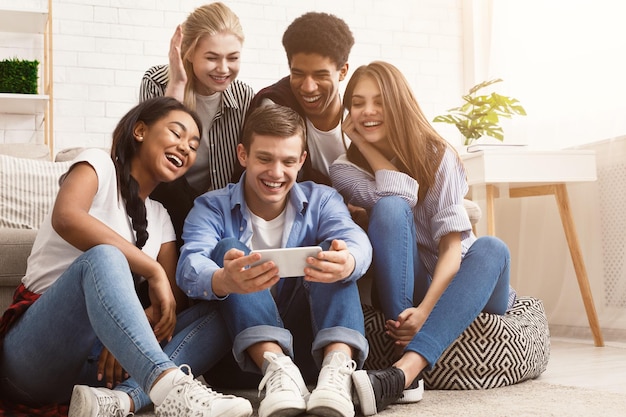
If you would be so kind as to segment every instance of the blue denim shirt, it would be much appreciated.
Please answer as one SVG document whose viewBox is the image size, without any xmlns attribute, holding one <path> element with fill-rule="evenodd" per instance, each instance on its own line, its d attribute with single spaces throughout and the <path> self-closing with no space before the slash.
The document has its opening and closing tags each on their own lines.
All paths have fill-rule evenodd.
<svg viewBox="0 0 626 417">
<path fill-rule="evenodd" d="M 178 263 L 176 276 L 179 287 L 191 298 L 210 300 L 219 299 L 212 291 L 212 276 L 219 267 L 211 258 L 212 251 L 221 239 L 233 237 L 247 244 L 252 236 L 252 227 L 244 196 L 245 173 L 238 183 L 229 185 L 219 190 L 210 191 L 198 197 L 186 219 L 183 231 L 183 245 Z M 316 245 L 338 239 L 344 240 L 355 260 L 355 269 L 346 280 L 356 280 L 364 275 L 371 262 L 372 248 L 367 235 L 352 219 L 340 194 L 333 188 L 308 181 L 295 184 L 289 194 L 289 203 L 296 212 L 292 222 L 288 222 L 285 226 L 288 231 L 284 236 L 283 247 L 292 247 Z"/>
</svg>

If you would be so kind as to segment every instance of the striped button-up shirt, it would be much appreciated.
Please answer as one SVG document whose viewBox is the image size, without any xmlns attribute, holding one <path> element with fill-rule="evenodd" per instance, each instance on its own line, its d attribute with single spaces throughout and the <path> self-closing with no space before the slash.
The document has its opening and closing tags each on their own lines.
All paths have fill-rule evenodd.
<svg viewBox="0 0 626 417">
<path fill-rule="evenodd" d="M 222 94 L 222 101 L 215 116 L 212 120 L 206 120 L 206 116 L 199 114 L 204 125 L 210 125 L 207 137 L 202 139 L 207 141 L 209 151 L 208 156 L 208 168 L 211 172 L 210 178 L 211 182 L 210 186 L 214 189 L 218 189 L 228 185 L 237 163 L 236 150 L 246 114 L 254 94 L 253 89 L 246 84 L 238 80 L 234 80 L 231 84 Z M 146 71 L 142 79 L 139 93 L 141 101 L 164 95 L 169 79 L 169 65 L 156 65 Z M 195 191 L 201 193 L 208 190 L 205 189 Z M 205 161 L 196 161 L 200 163 L 207 164 Z"/>
<path fill-rule="evenodd" d="M 437 172 L 435 182 L 429 189 L 423 201 L 418 204 L 418 183 L 414 178 L 402 172 L 390 170 L 379 170 L 373 175 L 349 162 L 344 154 L 330 166 L 330 175 L 333 185 L 344 197 L 347 202 L 370 210 L 380 198 L 387 196 L 398 196 L 404 199 L 412 209 L 416 228 L 416 237 L 420 256 L 431 276 L 432 276 L 438 257 L 438 245 L 441 237 L 452 232 L 461 232 L 463 257 L 476 238 L 471 230 L 471 224 L 463 202 L 468 190 L 465 170 L 456 153 L 452 149 L 447 149 L 442 159 Z"/>
</svg>

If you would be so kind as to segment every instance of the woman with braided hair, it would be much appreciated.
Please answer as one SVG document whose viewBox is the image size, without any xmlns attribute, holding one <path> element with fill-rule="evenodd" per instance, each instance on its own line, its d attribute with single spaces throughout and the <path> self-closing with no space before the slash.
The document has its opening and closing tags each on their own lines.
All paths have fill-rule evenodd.
<svg viewBox="0 0 626 417">
<path fill-rule="evenodd" d="M 247 400 L 217 393 L 194 379 L 192 373 L 203 374 L 229 350 L 229 341 L 222 318 L 209 303 L 199 303 L 177 315 L 177 299 L 185 299 L 175 285 L 176 250 L 174 230 L 170 218 L 161 204 L 151 200 L 149 195 L 159 183 L 172 181 L 183 175 L 194 162 L 200 140 L 201 124 L 197 115 L 174 98 L 162 97 L 145 101 L 132 109 L 120 120 L 113 134 L 111 156 L 98 149 L 87 149 L 77 156 L 69 170 L 60 179 L 60 187 L 54 207 L 43 223 L 35 241 L 24 278 L 0 324 L 0 395 L 12 402 L 33 407 L 70 402 L 69 416 L 127 416 L 153 402 L 157 416 L 249 416 L 253 410 Z"/>
</svg>

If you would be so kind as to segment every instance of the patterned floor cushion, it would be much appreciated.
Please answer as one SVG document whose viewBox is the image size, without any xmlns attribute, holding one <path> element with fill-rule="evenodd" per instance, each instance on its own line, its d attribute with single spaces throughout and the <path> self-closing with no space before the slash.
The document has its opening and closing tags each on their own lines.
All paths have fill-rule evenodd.
<svg viewBox="0 0 626 417">
<path fill-rule="evenodd" d="M 513 306 L 504 316 L 482 313 L 474 321 L 444 352 L 433 369 L 423 375 L 426 389 L 447 389 L 452 390 L 485 389 L 506 386 L 537 377 L 546 369 L 550 352 L 550 339 L 548 325 L 543 304 L 540 300 L 530 297 L 518 297 Z M 363 305 L 366 335 L 370 343 L 370 353 L 365 365 L 365 369 L 379 369 L 392 365 L 391 353 L 394 346 L 384 333 L 384 316 L 369 305 Z"/>
</svg>

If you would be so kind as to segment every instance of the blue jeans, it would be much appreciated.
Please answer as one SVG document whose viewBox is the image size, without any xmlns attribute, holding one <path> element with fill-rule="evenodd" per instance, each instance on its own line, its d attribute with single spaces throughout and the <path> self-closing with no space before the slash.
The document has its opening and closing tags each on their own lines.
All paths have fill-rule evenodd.
<svg viewBox="0 0 626 417">
<path fill-rule="evenodd" d="M 462 259 L 459 270 L 442 295 L 422 327 L 409 343 L 405 350 L 415 351 L 426 359 L 431 368 L 443 352 L 472 322 L 481 311 L 503 315 L 506 311 L 509 297 L 509 278 L 510 256 L 507 246 L 499 239 L 487 236 L 476 240 Z M 378 201 L 371 211 L 368 232 L 374 250 L 373 263 L 375 270 L 374 282 L 385 318 L 396 320 L 399 313 L 420 303 L 428 290 L 432 278 L 419 257 L 413 213 L 407 203 L 399 197 L 385 197 Z"/>
<path fill-rule="evenodd" d="M 317 366 L 321 367 L 324 347 L 333 342 L 344 343 L 352 347 L 356 353 L 355 361 L 360 368 L 368 355 L 369 347 L 364 335 L 364 319 L 356 282 L 316 283 L 308 282 L 301 278 L 283 278 L 278 283 L 276 301 L 269 290 L 246 294 L 231 294 L 220 302 L 222 314 L 233 339 L 233 354 L 241 369 L 248 372 L 261 372 L 246 353 L 246 349 L 256 343 L 267 341 L 277 342 L 286 354 L 294 356 L 292 332 L 284 327 L 284 321 L 297 321 L 303 317 L 288 317 L 291 311 L 298 311 L 292 303 L 301 302 L 308 302 L 313 340 L 311 348 L 311 354 Z M 227 238 L 219 242 L 212 254 L 213 259 L 218 265 L 223 266 L 223 256 L 230 248 L 237 248 L 247 254 L 251 250 L 235 238 Z M 304 300 L 297 296 L 304 289 L 308 297 Z M 324 241 L 321 245 L 324 251 L 330 246 Z"/>
<path fill-rule="evenodd" d="M 215 303 L 199 303 L 178 315 L 174 338 L 162 347 L 157 341 L 137 296 L 127 260 L 117 248 L 107 245 L 99 245 L 85 252 L 51 285 L 10 330 L 6 336 L 0 363 L 0 386 L 3 393 L 13 400 L 28 404 L 63 403 L 69 401 L 74 384 L 103 386 L 104 381 L 97 381 L 97 364 L 101 341 L 132 377 L 114 388 L 130 394 L 137 411 L 151 402 L 147 394 L 160 373 L 182 364 L 188 364 L 196 375 L 206 371 L 229 350 L 230 345 L 223 320 Z"/>
</svg>

